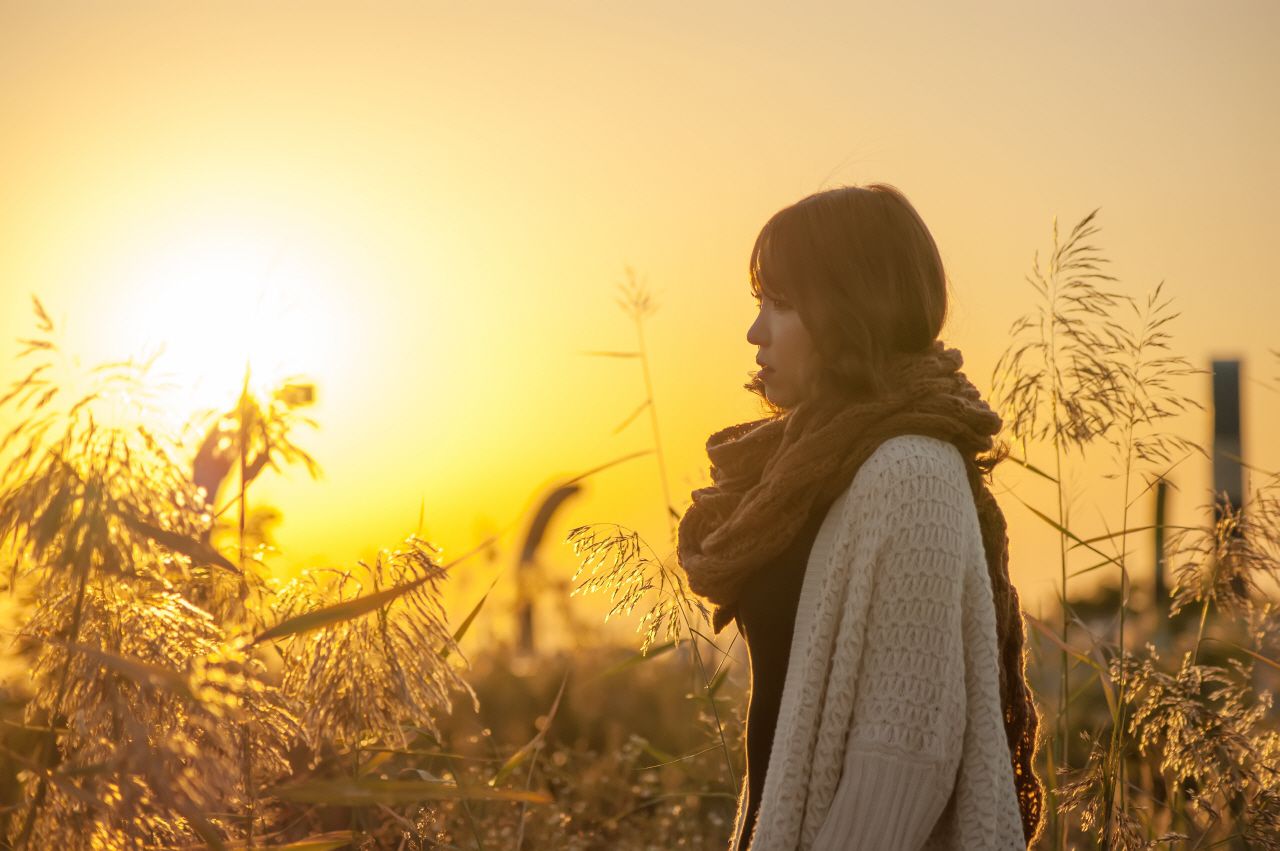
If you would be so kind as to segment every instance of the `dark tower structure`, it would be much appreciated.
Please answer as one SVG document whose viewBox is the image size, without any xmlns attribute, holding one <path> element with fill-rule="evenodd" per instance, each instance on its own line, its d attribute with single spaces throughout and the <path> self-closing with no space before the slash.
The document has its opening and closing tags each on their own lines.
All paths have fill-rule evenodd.
<svg viewBox="0 0 1280 851">
<path fill-rule="evenodd" d="M 1213 361 L 1214 444 L 1213 448 L 1214 504 L 1214 521 L 1220 521 L 1229 511 L 1238 513 L 1245 507 L 1243 448 L 1241 422 L 1241 362 L 1237 359 Z M 1242 600 L 1248 595 L 1245 580 L 1239 575 L 1233 575 L 1230 583 L 1236 595 Z M 1234 549 L 1233 544 L 1243 539 L 1243 528 L 1238 524 L 1231 526 L 1231 538 L 1226 542 L 1228 554 Z"/>
<path fill-rule="evenodd" d="M 1169 604 L 1166 543 L 1166 511 L 1168 484 L 1166 480 L 1162 478 L 1156 483 L 1155 494 L 1154 539 L 1155 561 L 1153 603 L 1158 612 L 1166 612 Z"/>
<path fill-rule="evenodd" d="M 1237 358 L 1212 361 L 1213 405 L 1213 421 L 1214 425 L 1212 455 L 1213 483 L 1215 498 L 1215 521 L 1220 519 L 1225 503 L 1237 512 L 1244 504 L 1243 451 L 1241 425 L 1241 400 L 1240 389 L 1241 363 Z"/>
</svg>

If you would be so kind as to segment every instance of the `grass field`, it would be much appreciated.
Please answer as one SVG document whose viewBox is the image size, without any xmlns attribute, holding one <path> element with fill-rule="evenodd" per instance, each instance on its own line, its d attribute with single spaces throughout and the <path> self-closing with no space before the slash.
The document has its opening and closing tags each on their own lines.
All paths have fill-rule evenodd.
<svg viewBox="0 0 1280 851">
<path fill-rule="evenodd" d="M 743 763 L 744 677 L 726 662 L 729 641 L 711 642 L 704 608 L 688 594 L 665 547 L 630 533 L 623 517 L 574 531 L 581 593 L 610 595 L 616 615 L 640 619 L 642 640 L 569 653 L 530 654 L 508 646 L 459 646 L 476 620 L 496 616 L 481 597 L 470 611 L 444 612 L 441 590 L 468 557 L 445 564 L 430 543 L 410 534 L 369 562 L 277 580 L 261 566 L 264 515 L 253 510 L 253 483 L 273 466 L 315 463 L 295 441 L 311 396 L 305 381 L 286 382 L 265 396 L 248 390 L 191 445 L 129 421 L 130 399 L 146 391 L 143 365 L 107 364 L 92 372 L 92 392 L 75 397 L 48 376 L 57 332 L 37 301 L 35 325 L 2 403 L 17 423 L 0 448 L 0 543 L 10 567 L 6 627 L 12 636 L 0 740 L 0 827 L 10 848 L 390 848 L 575 849 L 720 848 L 727 843 Z M 1097 570 L 1109 577 L 1097 594 L 1027 620 L 1028 668 L 1042 716 L 1038 771 L 1045 783 L 1047 814 L 1039 848 L 1280 848 L 1280 733 L 1272 706 L 1280 638 L 1274 590 L 1280 564 L 1280 478 L 1258 470 L 1243 509 L 1226 506 L 1203 525 L 1168 528 L 1169 601 L 1136 595 L 1129 581 L 1131 553 L 1151 531 L 1130 509 L 1169 469 L 1205 451 L 1164 426 L 1194 402 L 1182 388 L 1193 371 L 1174 346 L 1172 301 L 1161 289 L 1139 299 L 1122 293 L 1103 268 L 1092 214 L 1077 225 L 1030 274 L 1032 307 L 1015 328 L 993 381 L 1012 455 L 1004 464 L 1041 479 L 1050 500 L 1026 505 L 1057 534 L 1058 550 L 1046 556 L 1066 590 L 1074 574 Z M 1071 456 L 1107 451 L 1123 494 L 1104 536 L 1081 536 L 1072 530 L 1064 471 Z M 632 286 L 622 300 L 635 320 L 641 360 L 649 296 Z M 646 371 L 646 399 L 661 460 L 655 401 Z"/>
</svg>

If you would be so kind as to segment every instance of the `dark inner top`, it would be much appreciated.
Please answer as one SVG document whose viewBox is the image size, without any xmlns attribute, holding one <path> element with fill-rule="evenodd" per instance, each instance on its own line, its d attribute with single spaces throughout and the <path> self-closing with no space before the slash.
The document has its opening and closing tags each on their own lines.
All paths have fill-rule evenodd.
<svg viewBox="0 0 1280 851">
<path fill-rule="evenodd" d="M 762 793 L 786 675 L 798 601 L 810 552 L 829 505 L 814 506 L 805 525 L 792 542 L 776 559 L 758 569 L 747 581 L 739 598 L 735 621 L 747 645 L 751 674 L 746 730 L 747 798 L 746 814 L 741 831 L 734 839 L 733 849 L 744 849 L 754 824 Z"/>
</svg>

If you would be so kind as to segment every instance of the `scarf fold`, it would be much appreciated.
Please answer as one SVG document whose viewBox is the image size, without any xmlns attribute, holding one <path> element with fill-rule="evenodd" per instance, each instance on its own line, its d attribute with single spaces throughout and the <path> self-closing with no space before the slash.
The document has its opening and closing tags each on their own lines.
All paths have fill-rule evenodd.
<svg viewBox="0 0 1280 851">
<path fill-rule="evenodd" d="M 991 450 L 1002 421 L 960 369 L 964 361 L 959 352 L 935 341 L 926 351 L 895 356 L 887 363 L 886 392 L 874 399 L 846 402 L 806 401 L 782 415 L 731 425 L 712 434 L 706 442 L 713 485 L 692 491 L 692 503 L 679 524 L 677 553 L 692 590 L 713 604 L 713 629 L 717 634 L 735 617 L 739 596 L 748 578 L 782 552 L 798 534 L 814 505 L 828 505 L 849 486 L 862 463 L 889 437 L 918 433 L 953 443 L 965 458 L 985 539 L 1002 541 L 1003 519 L 980 477 L 976 457 Z M 1005 552 L 987 552 L 988 561 L 1005 558 Z"/>
</svg>

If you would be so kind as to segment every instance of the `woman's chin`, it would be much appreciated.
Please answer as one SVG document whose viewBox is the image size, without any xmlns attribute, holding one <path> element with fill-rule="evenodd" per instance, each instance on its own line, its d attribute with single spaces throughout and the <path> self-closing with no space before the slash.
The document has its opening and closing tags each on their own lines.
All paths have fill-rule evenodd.
<svg viewBox="0 0 1280 851">
<path fill-rule="evenodd" d="M 795 400 L 790 394 L 766 387 L 765 392 L 766 399 L 773 405 L 778 408 L 785 409 L 790 409 L 795 404 Z"/>
</svg>

